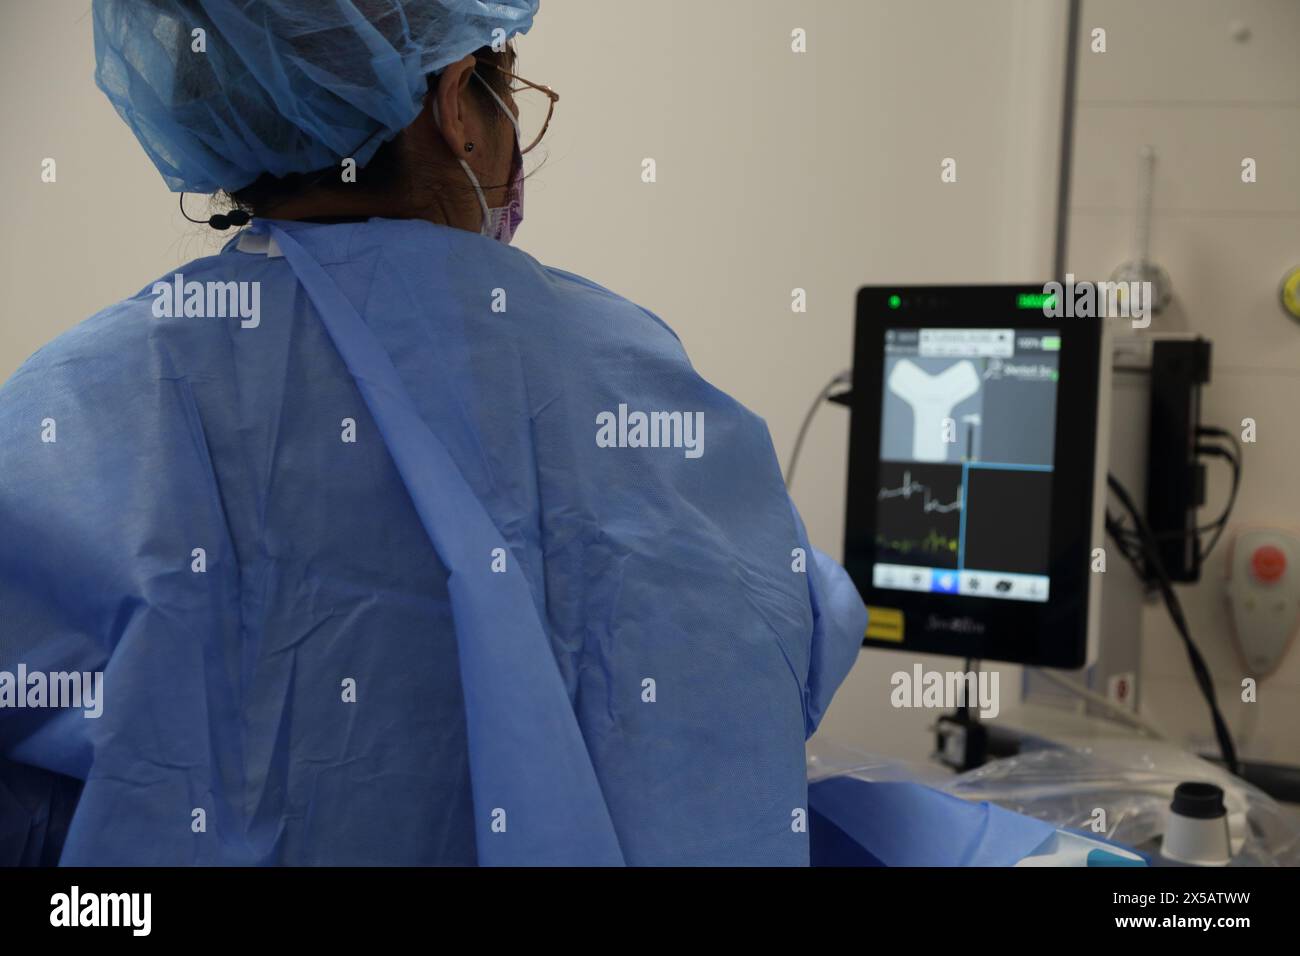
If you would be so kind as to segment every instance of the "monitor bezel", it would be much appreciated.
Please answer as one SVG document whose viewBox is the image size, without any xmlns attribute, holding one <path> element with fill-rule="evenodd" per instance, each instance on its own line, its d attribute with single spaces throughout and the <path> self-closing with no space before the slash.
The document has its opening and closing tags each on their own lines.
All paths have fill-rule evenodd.
<svg viewBox="0 0 1300 956">
<path fill-rule="evenodd" d="M 864 646 L 1065 668 L 1079 668 L 1087 662 L 1091 601 L 1095 531 L 1101 349 L 1105 324 L 1098 318 L 1052 318 L 1038 309 L 1016 308 L 1021 294 L 1042 295 L 1042 285 L 867 286 L 857 294 L 848 470 L 844 564 L 867 605 L 902 611 L 902 635 L 898 640 L 864 637 Z M 1007 328 L 1040 330 L 1061 336 L 1049 550 L 1049 599 L 1041 602 L 877 588 L 873 583 L 876 497 L 859 491 L 878 487 L 886 329 Z M 899 296 L 899 307 L 890 307 L 890 296 Z"/>
</svg>

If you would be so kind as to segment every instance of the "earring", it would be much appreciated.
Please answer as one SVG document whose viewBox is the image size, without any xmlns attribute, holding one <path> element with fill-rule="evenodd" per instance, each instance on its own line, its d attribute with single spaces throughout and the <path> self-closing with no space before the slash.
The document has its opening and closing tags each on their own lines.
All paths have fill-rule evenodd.
<svg viewBox="0 0 1300 956">
<path fill-rule="evenodd" d="M 472 153 L 474 149 L 474 142 L 465 142 L 465 153 Z"/>
</svg>

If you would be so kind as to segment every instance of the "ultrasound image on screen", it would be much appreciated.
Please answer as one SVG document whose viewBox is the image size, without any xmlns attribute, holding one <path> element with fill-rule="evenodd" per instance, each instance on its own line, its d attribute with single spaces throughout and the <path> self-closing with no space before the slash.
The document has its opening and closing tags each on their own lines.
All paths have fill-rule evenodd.
<svg viewBox="0 0 1300 956">
<path fill-rule="evenodd" d="M 892 329 L 886 331 L 879 479 L 877 493 L 875 583 L 879 586 L 1026 600 L 1047 600 L 1048 546 L 1061 335 L 1057 332 L 1004 329 Z"/>
</svg>

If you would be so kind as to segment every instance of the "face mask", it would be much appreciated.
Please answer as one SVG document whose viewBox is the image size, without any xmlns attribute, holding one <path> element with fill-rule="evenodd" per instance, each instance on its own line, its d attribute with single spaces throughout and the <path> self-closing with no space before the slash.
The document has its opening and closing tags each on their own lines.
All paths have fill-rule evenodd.
<svg viewBox="0 0 1300 956">
<path fill-rule="evenodd" d="M 512 165 L 513 173 L 508 189 L 506 205 L 501 207 L 489 207 L 478 179 L 464 158 L 459 160 L 460 164 L 470 181 L 479 201 L 483 215 L 481 233 L 506 244 L 510 243 L 523 218 L 524 173 L 520 143 L 520 130 L 517 118 L 485 80 L 475 73 L 511 123 L 514 129 L 515 137 Z"/>
<path fill-rule="evenodd" d="M 516 135 L 513 160 L 514 173 L 508 187 L 507 202 L 504 207 L 488 208 L 483 233 L 509 245 L 523 219 L 524 177 L 522 156 Z M 487 207 L 480 189 L 479 196 L 481 205 Z"/>
</svg>

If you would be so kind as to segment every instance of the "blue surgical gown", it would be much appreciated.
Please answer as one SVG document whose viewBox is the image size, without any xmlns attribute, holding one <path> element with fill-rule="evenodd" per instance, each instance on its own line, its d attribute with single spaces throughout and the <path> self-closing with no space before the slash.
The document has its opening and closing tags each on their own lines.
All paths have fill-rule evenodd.
<svg viewBox="0 0 1300 956">
<path fill-rule="evenodd" d="M 804 747 L 860 647 L 866 611 L 841 569 L 812 548 L 786 493 L 764 422 L 695 373 L 674 333 L 654 315 L 599 286 L 478 235 L 417 221 L 373 220 L 355 224 L 259 223 L 220 253 L 179 267 L 185 283 L 258 283 L 259 317 L 158 316 L 154 283 L 41 348 L 0 390 L 0 672 L 102 672 L 102 715 L 71 707 L 0 708 L 0 863 L 127 864 L 806 864 L 808 857 Z M 599 415 L 624 411 L 703 413 L 703 451 L 597 440 Z"/>
</svg>

